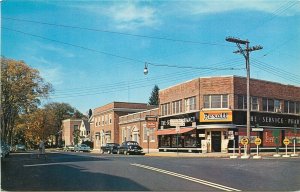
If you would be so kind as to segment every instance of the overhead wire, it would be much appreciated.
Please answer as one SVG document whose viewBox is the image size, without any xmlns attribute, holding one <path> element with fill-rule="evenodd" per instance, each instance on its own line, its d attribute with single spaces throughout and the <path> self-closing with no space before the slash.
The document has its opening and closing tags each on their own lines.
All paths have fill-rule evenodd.
<svg viewBox="0 0 300 192">
<path fill-rule="evenodd" d="M 65 97 L 74 97 L 90 95 L 94 95 L 98 94 L 111 92 L 125 90 L 143 87 L 148 86 L 146 85 L 153 86 L 153 82 L 146 79 L 147 80 L 136 82 L 137 83 L 132 83 L 125 86 L 124 85 L 108 87 L 103 87 L 104 90 L 98 89 L 91 92 L 92 91 L 77 91 L 69 93 L 64 93 L 56 95 L 54 95 L 55 98 L 60 97 L 58 98 Z M 201 74 L 201 75 L 209 73 L 214 72 L 214 70 L 195 70 L 191 71 L 190 70 L 183 73 L 172 76 L 166 76 L 165 78 L 159 79 L 158 84 L 169 83 L 175 81 L 177 81 L 177 83 L 180 79 L 188 77 L 190 80 L 193 73 L 198 75 Z M 76 95 L 73 94 L 77 93 L 76 94 Z"/>
<path fill-rule="evenodd" d="M 214 46 L 218 46 L 233 47 L 230 45 L 213 42 L 207 42 L 195 41 L 178 39 L 162 37 L 145 35 L 136 34 L 121 32 L 107 30 L 99 29 L 84 27 L 75 26 L 62 24 L 57 24 L 45 22 L 31 20 L 25 19 L 14 18 L 8 17 L 2 17 L 4 16 L 0 17 L 3 19 L 16 21 L 19 22 L 25 22 L 37 24 L 52 26 L 59 27 L 76 29 L 85 30 L 96 32 L 108 33 L 113 34 L 123 35 L 141 38 L 145 38 L 152 39 L 168 41 L 184 43 L 197 44 L 210 45 Z"/>
</svg>

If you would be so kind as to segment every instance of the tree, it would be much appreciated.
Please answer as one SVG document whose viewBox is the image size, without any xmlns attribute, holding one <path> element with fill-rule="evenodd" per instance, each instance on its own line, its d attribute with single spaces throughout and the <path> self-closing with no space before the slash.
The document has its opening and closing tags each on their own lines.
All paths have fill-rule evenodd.
<svg viewBox="0 0 300 192">
<path fill-rule="evenodd" d="M 43 78 L 39 75 L 39 71 L 30 67 L 23 61 L 18 61 L 11 59 L 1 58 L 1 112 L 1 139 L 9 143 L 13 142 L 12 141 L 15 128 L 15 124 L 18 120 L 21 115 L 26 114 L 37 109 L 41 102 L 41 99 L 47 97 L 52 90 L 51 84 L 45 82 Z"/>
<path fill-rule="evenodd" d="M 62 121 L 65 119 L 72 118 L 76 118 L 80 119 L 85 117 L 82 113 L 67 103 L 60 103 L 54 102 L 52 103 L 46 104 L 44 107 L 49 110 L 53 111 L 54 115 L 54 128 L 52 134 L 54 137 L 55 135 L 55 144 L 57 145 L 61 145 L 62 141 L 60 140 L 59 139 L 60 133 L 62 129 Z"/>
<path fill-rule="evenodd" d="M 156 84 L 153 89 L 150 98 L 149 96 L 149 100 L 148 104 L 150 105 L 154 105 L 158 106 L 159 104 L 159 88 Z"/>
<path fill-rule="evenodd" d="M 77 145 L 79 143 L 80 139 L 80 132 L 79 127 L 78 129 L 74 129 L 73 135 L 74 141 L 74 145 Z"/>
<path fill-rule="evenodd" d="M 89 109 L 88 114 L 88 118 L 91 118 L 93 111 L 92 113 L 92 109 Z"/>
</svg>

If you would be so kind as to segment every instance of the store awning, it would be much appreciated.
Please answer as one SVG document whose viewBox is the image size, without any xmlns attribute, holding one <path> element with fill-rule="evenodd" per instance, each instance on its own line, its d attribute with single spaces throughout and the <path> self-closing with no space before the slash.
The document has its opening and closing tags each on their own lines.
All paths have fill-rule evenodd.
<svg viewBox="0 0 300 192">
<path fill-rule="evenodd" d="M 159 130 L 156 132 L 158 136 L 159 135 L 166 135 L 177 134 L 176 129 L 162 129 L 164 130 Z M 196 128 L 185 127 L 184 128 L 180 128 L 179 132 L 178 133 L 178 134 L 182 134 L 193 130 Z"/>
</svg>

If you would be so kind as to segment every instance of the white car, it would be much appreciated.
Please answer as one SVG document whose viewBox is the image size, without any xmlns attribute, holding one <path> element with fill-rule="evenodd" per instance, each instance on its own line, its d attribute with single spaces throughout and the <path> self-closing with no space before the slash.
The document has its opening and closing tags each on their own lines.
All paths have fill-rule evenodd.
<svg viewBox="0 0 300 192">
<path fill-rule="evenodd" d="M 74 146 L 74 151 L 76 152 L 81 151 L 86 152 L 90 152 L 91 150 L 91 148 L 85 144 L 79 144 Z"/>
</svg>

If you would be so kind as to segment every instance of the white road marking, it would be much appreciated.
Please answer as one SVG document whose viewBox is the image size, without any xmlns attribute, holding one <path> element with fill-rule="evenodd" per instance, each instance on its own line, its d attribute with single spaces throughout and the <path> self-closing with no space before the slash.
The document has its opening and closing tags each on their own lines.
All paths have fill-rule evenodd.
<svg viewBox="0 0 300 192">
<path fill-rule="evenodd" d="M 50 163 L 38 164 L 24 165 L 22 166 L 26 167 L 29 167 L 42 166 L 57 165 L 70 164 L 74 164 L 74 162 L 61 162 L 57 163 Z"/>
<path fill-rule="evenodd" d="M 229 187 L 215 183 L 207 181 L 192 177 L 181 174 L 180 174 L 173 172 L 157 168 L 144 165 L 140 164 L 131 164 L 131 165 L 154 171 L 166 174 L 177 177 L 181 178 L 198 183 L 212 187 L 226 191 L 242 191 L 237 189 Z"/>
</svg>

